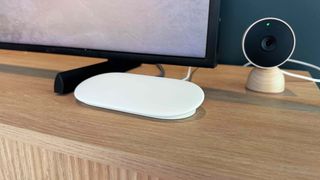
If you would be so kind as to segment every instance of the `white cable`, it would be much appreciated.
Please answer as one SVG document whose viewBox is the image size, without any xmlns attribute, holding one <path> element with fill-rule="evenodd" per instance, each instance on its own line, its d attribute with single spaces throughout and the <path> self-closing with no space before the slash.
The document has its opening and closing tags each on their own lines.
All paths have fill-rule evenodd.
<svg viewBox="0 0 320 180">
<path fill-rule="evenodd" d="M 281 70 L 284 75 L 285 73 L 285 75 L 301 79 L 314 82 L 319 83 L 320 83 L 320 79 L 311 78 L 306 76 L 296 74 Z M 293 59 L 289 59 L 288 62 L 290 62 L 306 66 L 317 70 L 320 71 L 320 67 L 317 66 L 312 64 L 308 63 Z"/>
<path fill-rule="evenodd" d="M 242 66 L 247 67 L 251 65 L 251 63 L 249 62 L 245 64 Z"/>
<path fill-rule="evenodd" d="M 301 79 L 314 82 L 319 83 L 320 83 L 320 79 L 316 79 L 300 75 L 288 72 L 287 71 L 281 70 L 282 73 L 288 76 L 291 76 L 292 77 Z"/>
<path fill-rule="evenodd" d="M 184 78 L 181 80 L 187 81 L 191 81 L 194 73 L 200 68 L 195 68 L 193 71 L 191 66 L 190 68 L 189 66 L 188 71 L 188 72 L 185 78 Z"/>
<path fill-rule="evenodd" d="M 320 71 L 320 67 L 317 66 L 312 64 L 308 63 L 293 59 L 289 59 L 288 62 L 290 62 L 302 65 L 315 69 L 319 71 Z"/>
<path fill-rule="evenodd" d="M 292 77 L 301 79 L 314 82 L 319 83 L 320 83 L 320 79 L 317 79 L 305 76 L 292 73 L 282 70 L 281 71 L 282 73 L 288 76 L 291 76 Z M 293 59 L 289 59 L 288 62 L 289 62 L 302 65 L 315 69 L 319 71 L 320 71 L 320 67 L 317 66 L 312 64 L 308 63 Z M 247 67 L 252 64 L 249 62 L 242 66 Z"/>
<path fill-rule="evenodd" d="M 188 71 L 186 77 L 181 80 L 186 81 L 191 81 L 193 75 L 198 68 L 195 68 L 193 71 L 191 66 L 190 68 L 189 66 Z M 156 64 L 156 67 L 159 69 L 160 73 L 158 76 L 159 77 L 165 77 L 165 70 L 161 64 Z"/>
<path fill-rule="evenodd" d="M 185 81 L 190 81 L 191 80 L 192 72 L 192 67 L 189 67 L 188 70 L 186 77 L 181 80 Z"/>
</svg>

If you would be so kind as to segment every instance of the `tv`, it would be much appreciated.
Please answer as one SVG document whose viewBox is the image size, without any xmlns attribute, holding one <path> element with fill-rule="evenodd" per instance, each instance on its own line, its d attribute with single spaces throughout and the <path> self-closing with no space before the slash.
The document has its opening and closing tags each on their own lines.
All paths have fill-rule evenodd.
<svg viewBox="0 0 320 180">
<path fill-rule="evenodd" d="M 9 49 L 86 56 L 105 58 L 111 58 L 139 61 L 145 63 L 159 63 L 191 66 L 214 67 L 216 63 L 218 40 L 219 8 L 220 0 L 171 0 L 167 1 L 157 0 L 92 0 L 88 1 L 78 0 L 71 0 L 67 1 L 59 0 L 52 1 L 48 0 L 0 0 L 0 48 Z"/>
<path fill-rule="evenodd" d="M 108 62 L 59 73 L 56 78 L 54 87 L 56 93 L 64 94 L 73 91 L 78 84 L 89 77 L 103 72 L 120 71 L 125 71 L 138 66 L 142 63 L 157 64 L 167 64 L 202 67 L 215 67 L 217 63 L 220 15 L 220 0 L 134 0 L 65 0 L 0 0 L 0 49 L 18 50 L 95 57 L 108 59 Z"/>
</svg>

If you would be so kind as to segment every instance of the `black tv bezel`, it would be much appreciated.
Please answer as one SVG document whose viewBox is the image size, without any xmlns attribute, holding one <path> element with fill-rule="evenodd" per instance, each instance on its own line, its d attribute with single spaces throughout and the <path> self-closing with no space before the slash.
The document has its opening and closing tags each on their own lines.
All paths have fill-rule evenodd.
<svg viewBox="0 0 320 180">
<path fill-rule="evenodd" d="M 62 47 L 41 45 L 23 44 L 0 42 L 0 49 L 26 51 L 39 52 L 59 54 L 81 56 L 101 58 L 110 59 L 117 59 L 130 60 L 150 64 L 167 64 L 187 66 L 204 67 L 215 67 L 217 63 L 219 36 L 220 12 L 220 0 L 210 0 L 209 11 L 209 17 L 207 39 L 206 53 L 206 57 L 204 58 L 187 57 L 162 55 L 150 54 L 138 53 L 122 52 L 103 50 L 99 50 L 79 48 Z"/>
</svg>

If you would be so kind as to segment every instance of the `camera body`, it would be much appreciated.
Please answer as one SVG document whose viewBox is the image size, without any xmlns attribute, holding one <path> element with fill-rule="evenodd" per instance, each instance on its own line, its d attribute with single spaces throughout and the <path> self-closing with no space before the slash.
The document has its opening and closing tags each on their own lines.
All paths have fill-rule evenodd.
<svg viewBox="0 0 320 180">
<path fill-rule="evenodd" d="M 255 66 L 259 68 L 267 69 L 281 66 L 283 64 L 291 57 L 295 49 L 296 43 L 296 39 L 295 34 L 293 30 L 290 25 L 281 19 L 269 17 L 257 21 L 250 26 L 246 31 L 243 36 L 242 45 L 242 49 L 245 56 L 248 61 Z"/>
<path fill-rule="evenodd" d="M 248 90 L 252 90 L 257 92 L 270 93 L 282 93 L 285 89 L 285 79 L 283 74 L 278 67 L 285 63 L 289 60 L 293 53 L 295 49 L 296 45 L 296 39 L 295 34 L 293 30 L 289 24 L 282 20 L 277 18 L 268 17 L 268 18 L 261 19 L 253 23 L 245 32 L 243 36 L 242 45 L 243 54 L 250 63 L 255 66 L 249 75 L 246 86 Z"/>
</svg>

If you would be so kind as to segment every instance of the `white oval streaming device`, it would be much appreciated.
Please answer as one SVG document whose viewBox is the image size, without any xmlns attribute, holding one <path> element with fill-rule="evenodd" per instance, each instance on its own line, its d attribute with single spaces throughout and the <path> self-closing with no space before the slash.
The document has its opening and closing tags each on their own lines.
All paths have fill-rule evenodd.
<svg viewBox="0 0 320 180">
<path fill-rule="evenodd" d="M 88 79 L 79 84 L 74 93 L 76 99 L 86 104 L 97 107 L 129 113 L 160 119 L 181 119 L 189 117 L 196 113 L 196 109 L 204 102 L 204 92 L 200 87 L 193 83 L 185 81 L 174 79 L 132 74 L 128 73 L 107 73 L 98 75 Z"/>
</svg>

